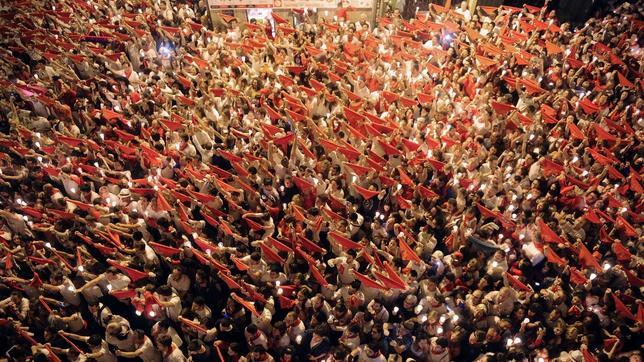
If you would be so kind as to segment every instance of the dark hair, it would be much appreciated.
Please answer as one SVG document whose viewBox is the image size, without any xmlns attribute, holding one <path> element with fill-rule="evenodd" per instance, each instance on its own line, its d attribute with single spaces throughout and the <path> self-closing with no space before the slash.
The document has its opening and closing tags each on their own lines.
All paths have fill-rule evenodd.
<svg viewBox="0 0 644 362">
<path fill-rule="evenodd" d="M 166 334 L 162 334 L 164 335 L 159 336 L 157 341 L 159 345 L 161 345 L 165 347 L 170 347 L 172 344 L 172 337 Z"/>
</svg>

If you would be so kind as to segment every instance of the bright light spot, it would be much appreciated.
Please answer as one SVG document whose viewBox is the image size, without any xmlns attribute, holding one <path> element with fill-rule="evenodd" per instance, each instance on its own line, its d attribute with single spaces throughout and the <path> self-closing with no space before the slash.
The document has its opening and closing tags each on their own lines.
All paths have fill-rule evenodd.
<svg viewBox="0 0 644 362">
<path fill-rule="evenodd" d="M 578 156 L 574 156 L 572 162 L 575 163 L 579 160 Z"/>
<path fill-rule="evenodd" d="M 519 344 L 523 341 L 518 337 L 514 338 L 514 344 Z"/>
<path fill-rule="evenodd" d="M 108 292 L 112 290 L 113 288 L 111 284 L 108 284 L 107 287 Z"/>
<path fill-rule="evenodd" d="M 606 271 L 608 270 L 612 267 L 609 263 L 605 263 L 603 266 L 603 270 Z"/>
<path fill-rule="evenodd" d="M 529 318 L 525 318 L 523 321 L 524 324 L 526 324 L 530 322 Z"/>
<path fill-rule="evenodd" d="M 498 262 L 497 261 L 493 261 L 492 263 L 492 267 L 498 267 Z"/>
<path fill-rule="evenodd" d="M 421 322 L 423 322 L 423 323 L 427 321 L 428 317 L 427 319 L 427 315 L 423 315 L 421 318 Z"/>
<path fill-rule="evenodd" d="M 395 308 L 394 306 L 393 313 L 394 315 L 398 313 L 399 309 L 400 308 L 396 306 Z"/>
<path fill-rule="evenodd" d="M 597 276 L 595 273 L 591 273 L 590 277 L 589 278 L 590 280 L 594 280 Z"/>
<path fill-rule="evenodd" d="M 137 316 L 141 316 L 142 313 L 140 312 L 142 311 L 136 310 L 135 313 Z"/>
<path fill-rule="evenodd" d="M 519 237 L 520 240 L 523 240 L 525 238 L 525 234 L 520 234 Z"/>
<path fill-rule="evenodd" d="M 157 314 L 153 311 L 150 311 L 149 313 L 149 317 L 154 318 L 156 315 Z"/>
<path fill-rule="evenodd" d="M 279 282 L 281 281 L 275 281 L 275 285 L 278 287 L 279 287 L 281 283 Z"/>
<path fill-rule="evenodd" d="M 50 243 L 48 242 L 46 242 L 45 245 L 47 248 L 51 248 L 52 247 Z"/>
</svg>

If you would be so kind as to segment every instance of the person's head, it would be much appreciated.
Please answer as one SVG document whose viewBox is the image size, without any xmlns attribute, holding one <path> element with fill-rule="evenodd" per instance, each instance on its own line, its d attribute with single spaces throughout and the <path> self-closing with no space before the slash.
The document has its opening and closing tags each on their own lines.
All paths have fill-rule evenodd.
<svg viewBox="0 0 644 362">
<path fill-rule="evenodd" d="M 167 334 L 161 334 L 157 339 L 157 346 L 159 350 L 163 353 L 165 353 L 169 352 L 172 348 L 173 341 L 171 336 Z"/>
</svg>

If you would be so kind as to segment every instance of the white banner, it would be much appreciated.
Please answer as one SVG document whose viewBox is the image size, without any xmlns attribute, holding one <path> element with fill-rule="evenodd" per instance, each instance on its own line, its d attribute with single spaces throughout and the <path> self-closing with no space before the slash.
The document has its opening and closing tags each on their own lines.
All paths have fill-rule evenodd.
<svg viewBox="0 0 644 362">
<path fill-rule="evenodd" d="M 223 9 L 240 8 L 283 8 L 281 9 L 305 8 L 332 9 L 337 7 L 339 0 L 208 0 L 209 6 L 211 10 Z M 373 0 L 348 0 L 348 6 L 357 9 L 371 8 Z"/>
</svg>

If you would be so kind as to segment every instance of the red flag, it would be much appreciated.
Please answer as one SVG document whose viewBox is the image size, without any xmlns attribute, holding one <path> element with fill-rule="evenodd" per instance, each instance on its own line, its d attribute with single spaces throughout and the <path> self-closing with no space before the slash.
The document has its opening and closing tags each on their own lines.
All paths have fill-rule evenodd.
<svg viewBox="0 0 644 362">
<path fill-rule="evenodd" d="M 616 241 L 612 243 L 613 250 L 619 261 L 630 261 L 632 256 L 629 250 L 622 244 L 618 241 Z"/>
<path fill-rule="evenodd" d="M 420 263 L 422 261 L 421 260 L 416 253 L 403 239 L 404 238 L 399 238 L 399 243 L 400 255 L 402 259 L 408 261 L 412 261 L 416 263 Z"/>
<path fill-rule="evenodd" d="M 257 317 L 261 316 L 260 315 L 255 308 L 253 304 L 240 297 L 234 293 L 232 293 L 231 296 L 234 300 L 250 311 L 251 313 Z"/>
<path fill-rule="evenodd" d="M 353 185 L 353 186 L 358 193 L 365 199 L 367 200 L 373 197 L 378 195 L 381 191 L 372 191 L 354 184 Z"/>
<path fill-rule="evenodd" d="M 220 270 L 217 274 L 217 275 L 220 279 L 226 283 L 230 290 L 231 289 L 240 289 L 241 291 L 241 286 L 233 279 L 227 274 L 221 271 Z"/>
<path fill-rule="evenodd" d="M 287 24 L 289 23 L 288 20 L 285 19 L 278 15 L 274 12 L 272 12 L 271 15 L 274 21 L 278 24 Z"/>
<path fill-rule="evenodd" d="M 307 191 L 315 189 L 315 185 L 297 176 L 294 176 L 293 179 L 294 184 L 303 192 L 307 192 Z"/>
<path fill-rule="evenodd" d="M 593 126 L 597 134 L 597 137 L 601 140 L 605 140 L 613 142 L 617 141 L 617 137 L 611 134 L 598 124 L 596 122 Z"/>
<path fill-rule="evenodd" d="M 234 263 L 238 270 L 243 271 L 245 271 L 249 269 L 249 266 L 245 264 L 242 260 L 234 256 L 231 256 L 231 259 L 233 263 Z"/>
<path fill-rule="evenodd" d="M 142 272 L 138 270 L 122 265 L 116 261 L 115 260 L 107 259 L 108 263 L 118 269 L 124 273 L 128 275 L 133 282 L 137 282 L 137 281 L 148 277 L 148 274 L 146 272 Z"/>
<path fill-rule="evenodd" d="M 309 263 L 309 270 L 314 279 L 318 282 L 317 283 L 324 287 L 328 286 L 328 283 L 324 277 L 317 268 L 317 267 L 307 260 Z"/>
<path fill-rule="evenodd" d="M 611 293 L 612 296 L 615 304 L 616 311 L 622 316 L 629 319 L 633 320 L 637 320 L 633 314 L 630 310 L 621 300 L 615 293 Z"/>
<path fill-rule="evenodd" d="M 278 263 L 283 265 L 286 261 L 280 256 L 276 252 L 263 242 L 260 242 L 259 244 L 262 251 L 263 256 L 265 256 L 267 262 L 269 262 Z"/>
<path fill-rule="evenodd" d="M 553 251 L 550 247 L 546 245 L 544 248 L 544 253 L 548 261 L 552 263 L 560 265 L 565 267 L 567 264 L 560 256 Z"/>
<path fill-rule="evenodd" d="M 173 209 L 165 199 L 160 191 L 157 191 L 156 195 L 157 207 L 157 211 L 166 211 L 170 212 Z"/>
<path fill-rule="evenodd" d="M 619 82 L 622 86 L 630 88 L 636 88 L 634 84 L 627 79 L 621 72 L 618 72 L 618 76 Z"/>
<path fill-rule="evenodd" d="M 540 230 L 541 240 L 546 242 L 559 243 L 565 243 L 565 241 L 546 224 L 545 223 L 541 218 L 537 223 L 538 226 Z"/>
<path fill-rule="evenodd" d="M 589 351 L 585 348 L 583 348 L 581 349 L 583 360 L 583 362 L 599 362 L 597 358 Z"/>
<path fill-rule="evenodd" d="M 492 101 L 491 105 L 495 113 L 497 113 L 501 115 L 505 115 L 517 109 L 515 107 L 508 104 Z"/>
<path fill-rule="evenodd" d="M 360 273 L 355 270 L 352 270 L 353 273 L 358 280 L 366 287 L 378 289 L 386 290 L 387 288 L 379 283 L 363 274 Z"/>
<path fill-rule="evenodd" d="M 340 245 L 344 249 L 354 249 L 358 250 L 362 249 L 362 245 L 353 241 L 337 232 L 338 231 L 332 231 L 327 235 Z"/>
<path fill-rule="evenodd" d="M 504 273 L 508 282 L 512 287 L 519 290 L 528 292 L 532 293 L 532 289 L 527 286 L 519 280 L 514 276 L 507 272 Z"/>
<path fill-rule="evenodd" d="M 561 53 L 563 52 L 563 48 L 562 48 L 555 44 L 548 41 L 545 42 L 546 46 L 547 54 L 549 55 Z"/>
<path fill-rule="evenodd" d="M 638 236 L 636 229 L 628 222 L 622 217 L 617 215 L 616 220 L 616 226 L 620 226 L 624 231 L 624 232 L 627 236 L 636 237 Z"/>
<path fill-rule="evenodd" d="M 601 272 L 603 270 L 602 269 L 599 263 L 582 242 L 581 244 L 580 242 L 579 257 L 579 261 L 585 265 L 594 268 L 597 272 Z"/>
<path fill-rule="evenodd" d="M 148 245 L 152 248 L 159 254 L 166 257 L 172 257 L 172 256 L 180 253 L 181 249 L 176 248 L 168 246 L 154 242 L 149 242 Z"/>
<path fill-rule="evenodd" d="M 593 102 L 588 98 L 583 98 L 583 99 L 579 101 L 579 106 L 581 106 L 583 110 L 586 114 L 592 114 L 597 113 L 602 108 Z"/>
</svg>

